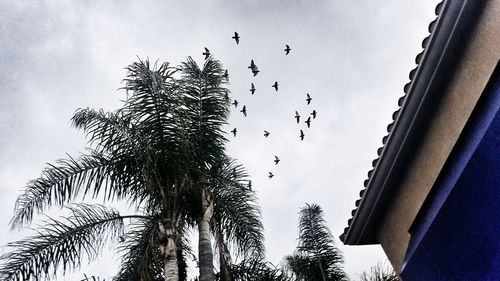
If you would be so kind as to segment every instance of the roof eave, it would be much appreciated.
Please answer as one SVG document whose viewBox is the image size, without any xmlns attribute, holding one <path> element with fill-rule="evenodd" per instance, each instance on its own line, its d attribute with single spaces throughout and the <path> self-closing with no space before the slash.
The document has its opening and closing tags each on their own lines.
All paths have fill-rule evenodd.
<svg viewBox="0 0 500 281">
<path fill-rule="evenodd" d="M 348 221 L 349 225 L 341 236 L 341 240 L 348 245 L 379 244 L 376 234 L 387 210 L 387 205 L 391 203 L 400 188 L 400 184 L 410 161 L 419 147 L 421 138 L 427 129 L 440 100 L 441 94 L 447 86 L 456 65 L 464 50 L 466 40 L 472 32 L 486 1 L 470 0 L 445 0 L 436 8 L 437 21 L 431 23 L 429 27 L 431 35 L 423 41 L 424 52 L 417 56 L 418 67 L 410 72 L 410 83 L 405 86 L 406 98 L 402 99 L 401 108 L 393 114 L 394 123 L 388 126 L 389 135 L 385 137 L 384 146 L 380 152 L 380 158 L 374 161 L 374 169 L 369 172 L 369 178 L 366 182 L 365 189 L 353 212 L 353 218 Z"/>
</svg>

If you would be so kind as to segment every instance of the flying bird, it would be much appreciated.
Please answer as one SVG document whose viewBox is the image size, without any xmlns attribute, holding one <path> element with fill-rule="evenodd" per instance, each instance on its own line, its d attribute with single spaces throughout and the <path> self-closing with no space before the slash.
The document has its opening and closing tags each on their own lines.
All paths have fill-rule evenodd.
<svg viewBox="0 0 500 281">
<path fill-rule="evenodd" d="M 308 92 L 307 95 L 307 99 L 306 97 L 307 105 L 309 105 L 312 100 L 312 99 L 309 94 Z"/>
<path fill-rule="evenodd" d="M 210 52 L 205 46 L 204 50 L 205 48 L 205 52 L 201 54 L 204 55 L 205 55 L 205 60 L 207 60 L 210 55 Z"/>
<path fill-rule="evenodd" d="M 280 161 L 280 160 L 275 154 L 275 159 L 274 162 L 276 166 Z"/>
<path fill-rule="evenodd" d="M 250 179 L 248 182 L 248 188 L 251 192 L 252 188 L 252 183 Z"/>
<path fill-rule="evenodd" d="M 302 142 L 304 140 L 304 136 L 305 136 L 302 130 L 300 130 L 300 138 Z"/>
<path fill-rule="evenodd" d="M 236 137 L 237 131 L 237 130 L 235 127 L 231 132 L 233 133 L 234 137 Z"/>
<path fill-rule="evenodd" d="M 275 91 L 278 91 L 278 83 L 276 80 L 275 83 L 271 86 L 275 88 Z"/>
<path fill-rule="evenodd" d="M 306 123 L 308 128 L 310 128 L 311 121 L 311 117 L 309 116 L 307 120 L 304 122 Z"/>
<path fill-rule="evenodd" d="M 253 68 L 255 65 L 254 61 L 252 58 L 250 65 L 251 66 L 248 66 L 249 69 L 253 69 Z"/>
<path fill-rule="evenodd" d="M 260 71 L 258 69 L 257 65 L 253 65 L 252 70 L 252 71 L 254 78 Z"/>
<path fill-rule="evenodd" d="M 264 132 L 264 136 L 267 138 L 270 134 L 271 133 L 265 130 Z"/>
<path fill-rule="evenodd" d="M 229 76 L 228 71 L 226 68 L 224 75 L 223 73 L 223 77 L 227 79 L 228 79 Z"/>
<path fill-rule="evenodd" d="M 253 83 L 251 83 L 251 86 L 250 91 L 252 95 L 254 94 L 256 89 Z"/>
<path fill-rule="evenodd" d="M 239 44 L 239 40 L 240 38 L 237 32 L 234 32 L 234 36 L 231 38 L 235 40 L 237 44 Z"/>
<path fill-rule="evenodd" d="M 270 180 L 274 175 L 273 173 L 269 172 L 269 175 L 268 176 Z"/>
<path fill-rule="evenodd" d="M 287 46 L 286 44 L 286 48 L 283 50 L 287 53 L 285 54 L 288 55 L 291 49 L 288 44 Z"/>
<path fill-rule="evenodd" d="M 242 109 L 242 110 L 239 111 L 242 112 L 245 117 L 247 116 L 247 114 L 246 105 L 244 105 Z"/>
<path fill-rule="evenodd" d="M 298 112 L 299 111 L 295 111 L 295 116 L 294 119 L 295 117 L 298 125 L 300 121 L 300 116 Z"/>
<path fill-rule="evenodd" d="M 313 110 L 311 114 L 313 117 L 313 119 L 315 119 L 317 114 L 316 110 Z"/>
<path fill-rule="evenodd" d="M 235 99 L 232 104 L 235 106 L 236 109 L 238 105 L 238 101 Z"/>
</svg>

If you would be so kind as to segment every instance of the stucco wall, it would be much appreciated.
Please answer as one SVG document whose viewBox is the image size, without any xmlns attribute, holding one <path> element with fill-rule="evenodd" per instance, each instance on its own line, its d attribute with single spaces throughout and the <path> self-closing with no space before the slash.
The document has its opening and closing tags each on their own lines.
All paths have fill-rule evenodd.
<svg viewBox="0 0 500 281">
<path fill-rule="evenodd" d="M 410 238 L 409 229 L 415 218 L 424 200 L 429 192 L 458 138 L 473 109 L 485 87 L 500 57 L 500 0 L 492 0 L 488 4 L 467 48 L 464 53 L 463 59 L 458 66 L 448 89 L 443 95 L 442 102 L 426 134 L 422 139 L 423 143 L 412 162 L 400 189 L 382 224 L 377 236 L 383 248 L 396 271 L 400 272 Z"/>
</svg>

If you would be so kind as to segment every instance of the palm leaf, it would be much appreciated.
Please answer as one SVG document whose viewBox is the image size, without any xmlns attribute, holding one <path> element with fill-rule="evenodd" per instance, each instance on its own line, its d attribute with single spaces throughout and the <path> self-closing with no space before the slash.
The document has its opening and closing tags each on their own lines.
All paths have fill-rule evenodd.
<svg viewBox="0 0 500 281">
<path fill-rule="evenodd" d="M 61 267 L 63 271 L 80 267 L 83 253 L 90 260 L 94 260 L 107 241 L 116 239 L 123 231 L 123 219 L 139 217 L 141 216 L 122 216 L 115 210 L 98 205 L 74 204 L 67 207 L 71 212 L 70 216 L 60 221 L 50 218 L 45 222 L 45 226 L 37 230 L 37 234 L 16 242 L 9 243 L 7 247 L 15 249 L 0 258 L 1 263 L 0 276 L 1 280 L 9 281 L 46 280 L 56 275 L 57 270 Z"/>
<path fill-rule="evenodd" d="M 80 158 L 76 159 L 68 155 L 67 159 L 58 160 L 55 165 L 51 163 L 42 173 L 40 178 L 30 181 L 27 185 L 23 194 L 18 197 L 16 202 L 14 215 L 11 221 L 11 227 L 21 226 L 31 221 L 35 212 L 43 211 L 46 207 L 54 204 L 61 205 L 72 200 L 79 194 L 84 196 L 89 193 L 96 197 L 104 186 L 108 199 L 114 197 L 121 198 L 131 190 L 140 188 L 142 181 L 140 177 L 130 171 L 136 169 L 134 160 L 126 155 L 111 157 L 95 151 L 91 151 L 86 155 L 82 155 Z"/>
</svg>

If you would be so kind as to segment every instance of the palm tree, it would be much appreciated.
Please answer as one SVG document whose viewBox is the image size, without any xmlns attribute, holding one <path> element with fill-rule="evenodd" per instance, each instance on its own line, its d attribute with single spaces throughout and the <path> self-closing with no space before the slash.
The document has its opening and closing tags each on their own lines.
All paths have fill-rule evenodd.
<svg viewBox="0 0 500 281">
<path fill-rule="evenodd" d="M 346 275 L 342 268 L 343 260 L 342 254 L 335 244 L 332 236 L 323 218 L 323 212 L 320 206 L 313 204 L 306 204 L 306 206 L 300 210 L 299 217 L 299 241 L 297 249 L 293 255 L 285 257 L 286 264 L 297 280 L 305 280 L 303 281 L 313 280 L 334 281 L 347 279 Z"/>
<path fill-rule="evenodd" d="M 226 140 L 222 127 L 226 122 L 230 104 L 226 96 L 224 72 L 219 62 L 210 57 L 201 70 L 191 58 L 179 68 L 171 68 L 168 63 L 151 66 L 147 60 L 134 63 L 129 66 L 126 81 L 127 98 L 122 109 L 108 113 L 87 108 L 78 110 L 72 119 L 74 127 L 83 129 L 89 139 L 90 148 L 87 153 L 76 159 L 69 156 L 45 169 L 41 177 L 30 182 L 22 195 L 18 197 L 11 226 L 19 227 L 30 223 L 35 215 L 54 205 L 61 206 L 85 196 L 102 197 L 105 201 L 126 200 L 140 215 L 116 216 L 115 223 L 130 218 L 133 228 L 119 240 L 124 240 L 120 246 L 124 258 L 116 280 L 185 280 L 185 255 L 190 252 L 189 243 L 185 238 L 187 229 L 197 226 L 199 231 L 200 280 L 213 280 L 213 257 L 210 232 L 220 234 L 221 242 L 235 245 L 240 252 L 263 255 L 262 227 L 254 193 L 243 187 L 244 170 L 224 154 Z M 0 273 L 2 280 L 28 280 L 49 277 L 48 270 L 57 268 L 64 256 L 63 268 L 76 268 L 80 262 L 82 248 L 92 260 L 99 248 L 97 242 L 106 241 L 108 231 L 116 232 L 104 209 L 97 208 L 103 216 L 85 216 L 88 212 L 79 213 L 81 224 L 58 228 L 55 220 L 35 237 L 41 241 L 52 241 L 42 249 L 28 240 L 10 244 L 15 250 L 1 258 L 4 263 Z M 26 259 L 20 260 L 15 256 L 24 251 Z M 74 229 L 92 229 L 81 234 Z M 180 80 L 173 77 L 178 70 L 181 74 Z M 228 194 L 241 196 L 237 198 L 227 197 Z M 86 235 L 93 235 L 94 239 L 87 239 Z M 76 234 L 81 235 L 79 239 L 73 239 Z M 70 239 L 72 244 L 67 244 L 65 239 Z"/>
</svg>

